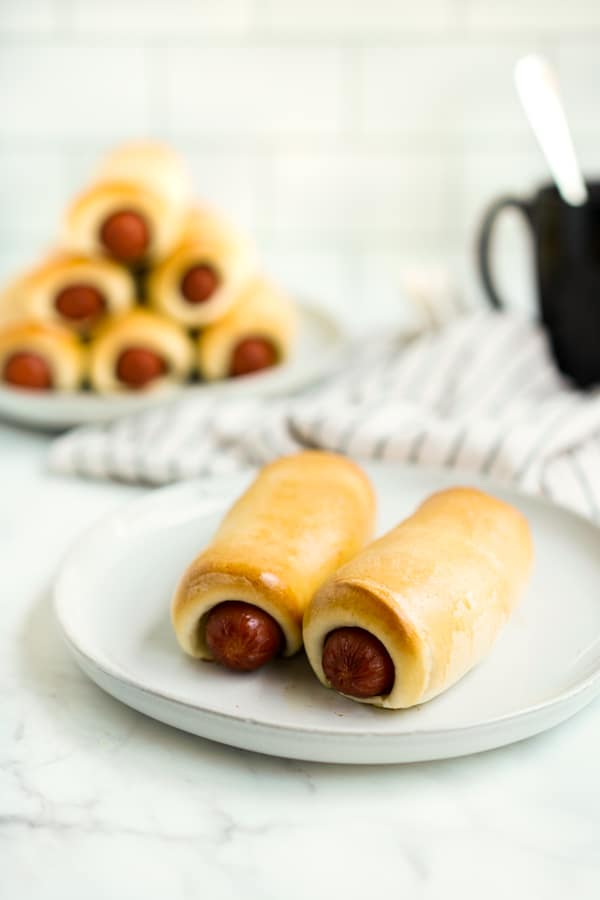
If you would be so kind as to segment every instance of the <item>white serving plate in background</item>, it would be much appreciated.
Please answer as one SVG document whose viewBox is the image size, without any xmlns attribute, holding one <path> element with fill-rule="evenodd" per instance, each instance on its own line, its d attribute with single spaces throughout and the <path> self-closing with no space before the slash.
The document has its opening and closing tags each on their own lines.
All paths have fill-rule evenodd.
<svg viewBox="0 0 600 900">
<path fill-rule="evenodd" d="M 254 475 L 185 483 L 157 491 L 103 520 L 77 543 L 63 565 L 55 589 L 56 614 L 69 647 L 82 669 L 103 689 L 135 709 L 175 727 L 229 745 L 278 756 L 336 763 L 397 763 L 457 756 L 501 746 L 541 732 L 572 716 L 600 692 L 600 530 L 576 516 L 539 500 L 522 496 L 476 478 L 379 462 L 365 467 L 374 481 L 379 501 L 379 533 L 401 520 L 429 493 L 453 483 L 471 483 L 487 488 L 518 506 L 530 520 L 537 556 L 530 587 L 489 656 L 450 690 L 426 704 L 406 711 L 390 711 L 352 702 L 319 685 L 302 654 L 291 660 L 279 660 L 252 674 L 237 675 L 218 666 L 186 657 L 180 650 L 170 626 L 169 610 L 171 594 L 183 569 L 210 538 L 223 514 Z"/>
<path fill-rule="evenodd" d="M 289 393 L 306 387 L 331 373 L 340 363 L 347 344 L 343 330 L 338 322 L 327 312 L 315 306 L 303 304 L 299 306 L 300 328 L 290 359 L 284 363 L 266 371 L 218 382 L 177 385 L 158 391 L 132 392 L 115 395 L 101 395 L 88 391 L 69 393 L 52 393 L 24 391 L 0 386 L 0 416 L 19 423 L 48 430 L 58 430 L 78 425 L 106 421 L 167 403 L 185 393 L 201 396 L 220 394 L 227 397 L 264 396 Z"/>
</svg>

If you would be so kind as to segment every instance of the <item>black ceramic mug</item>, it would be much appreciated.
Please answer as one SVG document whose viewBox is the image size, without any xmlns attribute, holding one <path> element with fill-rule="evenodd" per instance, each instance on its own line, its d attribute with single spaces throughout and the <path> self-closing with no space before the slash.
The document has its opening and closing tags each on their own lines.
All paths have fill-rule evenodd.
<svg viewBox="0 0 600 900">
<path fill-rule="evenodd" d="M 510 196 L 501 197 L 493 203 L 485 215 L 480 230 L 478 247 L 479 267 L 483 285 L 493 307 L 502 308 L 505 304 L 496 291 L 492 277 L 490 256 L 492 232 L 499 213 L 507 207 L 518 208 L 529 224 L 533 238 L 538 298 L 541 319 L 549 333 L 554 354 L 559 367 L 580 386 L 585 387 L 600 382 L 600 181 L 587 184 L 589 197 L 584 205 L 575 208 L 565 203 L 554 186 L 543 186 L 531 200 Z"/>
</svg>

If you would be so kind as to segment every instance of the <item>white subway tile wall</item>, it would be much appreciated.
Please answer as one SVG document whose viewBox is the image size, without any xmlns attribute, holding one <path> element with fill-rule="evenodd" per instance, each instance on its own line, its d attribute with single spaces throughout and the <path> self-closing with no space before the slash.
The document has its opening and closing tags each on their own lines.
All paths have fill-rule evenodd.
<svg viewBox="0 0 600 900">
<path fill-rule="evenodd" d="M 407 317 L 402 274 L 417 269 L 448 272 L 470 302 L 483 302 L 474 267 L 475 232 L 484 209 L 494 196 L 507 192 L 528 193 L 547 178 L 546 168 L 517 104 L 511 70 L 518 56 L 533 49 L 544 52 L 557 66 L 576 142 L 588 175 L 600 175 L 600 2 L 591 0 L 550 3 L 537 0 L 255 0 L 1 0 L 0 11 L 0 277 L 5 278 L 53 240 L 65 200 L 82 185 L 97 156 L 121 137 L 150 135 L 172 141 L 187 157 L 199 195 L 219 206 L 254 233 L 270 269 L 296 292 L 329 305 L 361 329 Z M 510 214 L 499 230 L 497 262 L 502 289 L 517 305 L 525 305 L 532 293 L 526 231 Z"/>
<path fill-rule="evenodd" d="M 3 138 L 7 143 L 26 138 L 29 147 L 35 148 L 40 139 L 53 140 L 59 148 L 62 143 L 84 139 L 101 140 L 107 132 L 129 136 L 143 132 L 152 126 L 149 117 L 150 104 L 144 51 L 138 47 L 112 47 L 71 45 L 65 41 L 51 46 L 38 43 L 20 46 L 15 39 L 11 45 L 2 47 L 0 55 L 0 118 Z"/>
<path fill-rule="evenodd" d="M 505 46 L 498 45 L 486 37 L 474 43 L 450 41 L 438 46 L 422 43 L 414 45 L 367 49 L 361 52 L 359 63 L 360 73 L 358 124 L 364 133 L 384 136 L 409 135 L 432 142 L 443 137 L 461 141 L 487 142 L 500 136 L 510 137 L 523 131 L 523 119 L 512 83 L 512 72 L 515 59 L 532 49 L 537 49 L 537 41 L 512 41 Z"/>
<path fill-rule="evenodd" d="M 412 29 L 423 28 L 430 29 L 443 28 L 452 24 L 455 5 L 452 0 L 428 0 L 420 3 L 413 0 L 366 0 L 355 2 L 347 0 L 280 0 L 260 0 L 257 4 L 257 21 L 274 30 L 291 29 L 318 34 L 325 32 L 340 35 L 355 35 L 360 37 L 365 33 L 402 33 Z"/>
<path fill-rule="evenodd" d="M 51 31 L 55 23 L 55 12 L 53 0 L 18 0 L 18 2 L 12 2 L 4 3 L 0 15 L 0 34 L 37 34 Z"/>
<path fill-rule="evenodd" d="M 341 50 L 269 46 L 243 47 L 170 48 L 162 61 L 166 92 L 165 96 L 167 127 L 175 136 L 204 135 L 241 136 L 255 139 L 262 136 L 291 138 L 295 135 L 335 135 L 341 131 L 343 105 L 343 54 Z"/>
<path fill-rule="evenodd" d="M 465 5 L 467 9 L 467 23 L 475 28 L 482 27 L 515 31 L 523 27 L 535 29 L 542 33 L 546 32 L 583 31 L 589 27 L 600 27 L 600 4 L 595 0 L 571 0 L 565 3 L 552 0 L 529 0 L 498 2 L 494 0 L 467 0 Z"/>
<path fill-rule="evenodd" d="M 164 39 L 169 36 L 201 36 L 217 34 L 240 34 L 248 30 L 252 23 L 252 0 L 162 0 L 75 0 L 71 5 L 73 29 L 82 35 L 98 34 L 104 36 L 115 36 L 132 37 L 135 41 L 137 35 L 146 35 Z"/>
</svg>

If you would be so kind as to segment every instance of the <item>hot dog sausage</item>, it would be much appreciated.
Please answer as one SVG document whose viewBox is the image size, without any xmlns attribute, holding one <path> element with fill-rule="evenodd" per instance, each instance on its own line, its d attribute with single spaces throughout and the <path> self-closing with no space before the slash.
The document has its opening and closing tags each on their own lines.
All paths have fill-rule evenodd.
<svg viewBox="0 0 600 900">
<path fill-rule="evenodd" d="M 150 237 L 148 225 L 144 219 L 139 213 L 128 210 L 123 210 L 110 215 L 103 223 L 100 230 L 100 238 L 105 247 L 114 258 L 123 263 L 132 264 L 140 261 L 146 253 Z"/>
<path fill-rule="evenodd" d="M 75 284 L 65 288 L 56 295 L 55 302 L 55 308 L 65 318 L 78 321 L 95 318 L 103 312 L 106 306 L 105 298 L 95 287 L 85 284 Z"/>
<path fill-rule="evenodd" d="M 143 388 L 153 380 L 165 374 L 167 368 L 165 360 L 158 354 L 151 350 L 141 347 L 132 347 L 122 352 L 117 360 L 116 371 L 119 380 L 131 388 Z"/>
<path fill-rule="evenodd" d="M 185 299 L 192 304 L 197 304 L 205 302 L 212 296 L 219 286 L 220 282 L 219 276 L 213 267 L 207 264 L 199 264 L 189 269 L 182 278 L 181 285 L 181 291 Z"/>
<path fill-rule="evenodd" d="M 366 698 L 389 693 L 393 687 L 395 672 L 392 659 L 382 643 L 368 631 L 357 627 L 345 627 L 334 630 L 327 636 L 324 646 L 322 658 L 323 670 L 328 680 L 336 690 L 353 697 Z"/>
<path fill-rule="evenodd" d="M 229 373 L 233 377 L 249 374 L 275 365 L 277 361 L 277 352 L 271 341 L 260 337 L 249 337 L 239 342 L 233 350 Z"/>
<path fill-rule="evenodd" d="M 52 386 L 52 373 L 49 365 L 42 357 L 37 354 L 26 352 L 18 352 L 9 357 L 5 364 L 3 374 L 4 379 L 7 383 L 24 388 L 35 390 L 50 390 Z"/>
<path fill-rule="evenodd" d="M 206 623 L 206 643 L 215 660 L 231 669 L 239 671 L 252 671 L 267 663 L 282 650 L 283 638 L 281 628 L 273 618 L 263 610 L 248 603 L 237 601 L 227 601 L 217 605 L 209 612 Z"/>
</svg>

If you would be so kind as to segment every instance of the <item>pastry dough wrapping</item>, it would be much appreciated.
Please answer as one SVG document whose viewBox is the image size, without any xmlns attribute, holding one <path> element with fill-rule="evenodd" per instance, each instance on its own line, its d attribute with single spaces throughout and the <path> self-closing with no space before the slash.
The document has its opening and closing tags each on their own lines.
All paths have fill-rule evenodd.
<svg viewBox="0 0 600 900">
<path fill-rule="evenodd" d="M 0 327 L 6 326 L 12 323 L 21 323 L 23 319 L 21 312 L 21 301 L 22 291 L 21 289 L 22 275 L 18 274 L 10 279 L 2 288 L 0 292 Z"/>
<path fill-rule="evenodd" d="M 168 368 L 166 373 L 152 382 L 145 390 L 155 390 L 186 379 L 190 373 L 193 365 L 193 344 L 183 329 L 175 323 L 157 314 L 144 309 L 136 308 L 116 318 L 107 320 L 94 334 L 90 350 L 90 378 L 93 388 L 101 393 L 125 392 L 132 389 L 118 379 L 116 368 L 120 353 L 132 348 L 142 348 L 152 351 L 165 360 Z"/>
<path fill-rule="evenodd" d="M 0 373 L 4 371 L 5 366 L 11 356 L 22 353 L 30 353 L 41 357 L 50 367 L 53 391 L 75 391 L 80 387 L 86 373 L 86 351 L 72 332 L 54 324 L 30 321 L 8 323 L 0 328 Z"/>
<path fill-rule="evenodd" d="M 257 273 L 258 257 L 254 245 L 219 216 L 206 208 L 189 211 L 181 241 L 171 254 L 151 272 L 148 281 L 148 295 L 150 304 L 159 311 L 166 314 L 190 328 L 197 328 L 216 321 L 236 304 L 249 281 Z M 213 294 L 203 302 L 195 303 L 188 302 L 182 291 L 182 281 L 189 270 L 200 265 L 210 267 L 217 275 L 219 283 Z"/>
<path fill-rule="evenodd" d="M 263 277 L 254 280 L 246 289 L 236 305 L 226 317 L 203 331 L 198 338 L 198 369 L 203 378 L 210 381 L 225 378 L 229 375 L 233 351 L 239 342 L 250 337 L 266 338 L 274 345 L 279 361 L 283 361 L 288 357 L 297 328 L 297 316 L 294 304 L 281 290 Z"/>
<path fill-rule="evenodd" d="M 208 547 L 191 563 L 181 579 L 172 603 L 172 620 L 177 639 L 185 652 L 196 657 L 211 659 L 204 633 L 206 616 L 211 609 L 224 601 L 239 600 L 261 607 L 275 619 L 284 633 L 286 657 L 296 653 L 302 645 L 302 615 L 317 587 L 341 564 L 358 552 L 372 534 L 375 504 L 372 487 L 363 471 L 346 458 L 326 452 L 307 451 L 275 461 L 264 467 L 254 482 L 228 512 Z"/>
<path fill-rule="evenodd" d="M 8 286 L 0 300 L 0 308 L 6 309 L 6 318 L 15 320 L 28 319 L 57 324 L 81 333 L 89 332 L 90 322 L 63 317 L 54 302 L 62 290 L 77 285 L 85 285 L 95 289 L 103 297 L 105 308 L 101 317 L 119 314 L 131 308 L 135 301 L 135 285 L 132 277 L 126 269 L 108 260 L 100 258 L 93 259 L 68 255 L 63 253 L 55 253 L 40 264 L 23 273 Z M 99 324 L 96 318 L 94 325 Z"/>
<path fill-rule="evenodd" d="M 394 662 L 395 680 L 390 694 L 358 701 L 390 708 L 406 708 L 430 699 L 456 682 L 489 651 L 499 631 L 511 613 L 529 573 L 533 553 L 531 537 L 525 518 L 513 507 L 476 489 L 457 488 L 439 492 L 428 498 L 410 518 L 367 547 L 332 576 L 317 593 L 305 616 L 304 639 L 308 658 L 319 680 L 329 687 L 322 665 L 323 647 L 328 634 L 341 627 L 357 627 L 367 630 L 382 642 Z"/>
<path fill-rule="evenodd" d="M 167 146 L 149 141 L 128 143 L 117 148 L 106 156 L 99 166 L 90 186 L 77 197 L 67 210 L 63 225 L 63 245 L 69 251 L 87 256 L 106 255 L 106 250 L 100 238 L 102 223 L 114 213 L 126 210 L 140 213 L 149 226 L 150 240 L 144 261 L 154 263 L 164 258 L 180 240 L 185 223 L 191 189 L 186 171 L 179 155 Z"/>
</svg>

